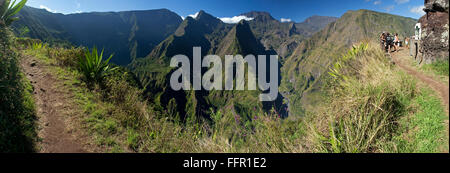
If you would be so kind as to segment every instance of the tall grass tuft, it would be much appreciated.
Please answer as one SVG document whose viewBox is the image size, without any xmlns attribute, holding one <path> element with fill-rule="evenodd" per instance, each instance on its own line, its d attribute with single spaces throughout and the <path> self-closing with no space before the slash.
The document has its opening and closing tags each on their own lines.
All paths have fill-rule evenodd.
<svg viewBox="0 0 450 173">
<path fill-rule="evenodd" d="M 111 68 L 109 64 L 109 62 L 113 56 L 114 55 L 110 55 L 106 60 L 103 60 L 103 55 L 104 49 L 102 50 L 100 54 L 98 54 L 98 50 L 94 47 L 91 52 L 88 48 L 87 48 L 85 52 L 85 56 L 81 58 L 80 59 L 78 65 L 79 65 L 79 69 L 84 75 L 87 81 L 92 82 L 100 82 L 107 73 L 112 71 L 116 68 Z"/>
</svg>

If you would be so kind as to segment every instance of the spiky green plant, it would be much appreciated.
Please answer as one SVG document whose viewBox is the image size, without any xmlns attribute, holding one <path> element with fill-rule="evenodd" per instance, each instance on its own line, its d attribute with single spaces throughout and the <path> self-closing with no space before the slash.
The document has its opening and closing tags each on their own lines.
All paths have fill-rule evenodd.
<svg viewBox="0 0 450 173">
<path fill-rule="evenodd" d="M 11 4 L 11 0 L 1 0 L 0 5 L 0 26 L 4 26 L 3 25 L 7 26 L 11 25 L 11 23 L 19 19 L 16 17 L 12 17 L 16 14 L 24 7 L 27 1 L 28 0 L 22 0 L 18 3 L 16 5 L 16 0 L 14 0 Z"/>
<path fill-rule="evenodd" d="M 91 52 L 88 48 L 87 48 L 85 52 L 85 56 L 79 59 L 79 69 L 84 75 L 88 81 L 93 82 L 91 81 L 98 82 L 102 80 L 106 73 L 113 71 L 116 68 L 110 68 L 109 62 L 113 56 L 113 54 L 109 56 L 109 58 L 104 61 L 103 58 L 104 49 L 102 50 L 100 54 L 98 54 L 98 50 L 94 47 Z"/>
<path fill-rule="evenodd" d="M 45 49 L 47 45 L 43 43 L 33 43 L 31 46 L 32 50 L 38 50 Z"/>
<path fill-rule="evenodd" d="M 330 68 L 328 73 L 336 80 L 342 78 L 343 80 L 347 80 L 348 77 L 344 75 L 341 72 L 343 62 L 344 63 L 352 59 L 368 50 L 369 46 L 369 44 L 367 43 L 362 43 L 358 45 L 353 45 L 351 49 L 341 58 L 336 62 L 335 62 L 331 68 Z"/>
</svg>

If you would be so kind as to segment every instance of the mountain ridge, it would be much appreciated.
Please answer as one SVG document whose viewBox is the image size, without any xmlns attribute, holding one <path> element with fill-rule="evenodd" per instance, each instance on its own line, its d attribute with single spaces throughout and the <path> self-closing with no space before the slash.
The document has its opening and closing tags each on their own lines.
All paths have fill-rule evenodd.
<svg viewBox="0 0 450 173">
<path fill-rule="evenodd" d="M 98 12 L 71 14 L 66 15 L 58 13 L 52 13 L 43 9 L 39 9 L 26 6 L 18 15 L 21 19 L 12 25 L 16 31 L 22 28 L 27 27 L 30 32 L 24 35 L 29 37 L 36 38 L 49 42 L 60 41 L 68 41 L 73 44 L 78 46 L 82 45 L 87 47 L 102 46 L 105 48 L 105 53 L 111 54 L 115 52 L 115 56 L 111 61 L 122 66 L 128 64 L 133 58 L 142 57 L 148 54 L 152 48 L 158 44 L 174 31 L 182 21 L 181 17 L 167 9 L 115 12 Z"/>
</svg>

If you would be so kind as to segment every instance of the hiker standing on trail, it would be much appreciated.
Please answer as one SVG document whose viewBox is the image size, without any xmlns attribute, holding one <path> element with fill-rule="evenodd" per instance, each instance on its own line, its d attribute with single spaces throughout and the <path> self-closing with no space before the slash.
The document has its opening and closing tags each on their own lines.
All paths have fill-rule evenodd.
<svg viewBox="0 0 450 173">
<path fill-rule="evenodd" d="M 391 52 L 391 48 L 394 47 L 395 47 L 394 44 L 394 40 L 393 36 L 390 35 L 390 33 L 386 33 L 386 37 L 385 50 L 389 53 Z"/>
<path fill-rule="evenodd" d="M 400 40 L 398 36 L 398 33 L 396 33 L 394 37 L 394 43 L 395 51 L 398 51 L 400 46 Z"/>
<path fill-rule="evenodd" d="M 409 48 L 409 37 L 405 37 L 405 47 L 408 48 Z"/>
<path fill-rule="evenodd" d="M 380 40 L 381 48 L 384 49 L 385 49 L 386 45 L 385 46 L 386 40 L 386 33 L 384 30 L 380 36 Z"/>
</svg>

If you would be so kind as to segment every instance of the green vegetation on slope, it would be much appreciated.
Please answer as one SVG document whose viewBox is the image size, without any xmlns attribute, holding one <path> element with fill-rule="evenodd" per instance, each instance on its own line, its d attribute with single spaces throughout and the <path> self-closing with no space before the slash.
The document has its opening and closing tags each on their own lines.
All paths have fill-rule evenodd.
<svg viewBox="0 0 450 173">
<path fill-rule="evenodd" d="M 446 135 L 446 131 L 444 121 L 449 118 L 445 114 L 442 103 L 438 97 L 434 95 L 432 89 L 423 88 L 418 96 L 411 102 L 411 106 L 416 107 L 419 111 L 412 116 L 405 117 L 404 119 L 400 120 L 401 128 L 395 140 L 397 147 L 392 149 L 395 152 L 402 152 L 407 153 L 411 152 L 418 153 L 430 153 L 447 152 L 449 151 L 448 134 Z"/>
<path fill-rule="evenodd" d="M 50 72 L 57 75 L 57 78 L 64 83 L 60 86 L 55 86 L 69 91 L 74 95 L 73 100 L 70 100 L 73 105 L 77 107 L 70 115 L 76 122 L 70 122 L 83 129 L 84 134 L 89 134 L 91 142 L 97 146 L 93 150 L 99 152 L 116 152 L 133 151 L 127 147 L 126 139 L 128 128 L 145 125 L 138 124 L 144 115 L 146 110 L 143 108 L 142 93 L 139 93 L 138 85 L 131 74 L 123 69 L 119 69 L 105 75 L 103 80 L 100 80 L 94 83 L 87 81 L 83 73 L 79 71 L 78 62 L 84 55 L 86 49 L 80 48 L 73 48 L 69 49 L 50 47 L 42 47 L 38 49 L 34 49 L 30 46 L 23 45 L 28 48 L 22 52 L 36 58 L 41 63 L 46 64 L 49 68 Z M 55 50 L 60 55 L 64 56 L 55 56 Z"/>
<path fill-rule="evenodd" d="M 308 138 L 312 139 L 315 152 L 343 152 L 347 153 L 388 152 L 443 152 L 442 148 L 448 148 L 448 143 L 445 142 L 444 114 L 443 109 L 437 98 L 422 90 L 418 90 L 416 81 L 392 65 L 382 51 L 378 49 L 377 44 L 372 44 L 368 47 L 364 45 L 353 49 L 334 64 L 328 77 L 331 82 L 326 90 L 327 96 L 323 101 L 323 105 L 318 107 L 306 117 L 311 120 L 309 127 L 310 134 Z"/>
<path fill-rule="evenodd" d="M 30 152 L 34 151 L 34 143 L 37 139 L 35 120 L 35 107 L 32 95 L 33 89 L 30 83 L 20 69 L 19 59 L 20 55 L 16 53 L 17 51 L 15 47 L 14 37 L 9 29 L 2 26 L 0 26 L 0 152 Z"/>
<path fill-rule="evenodd" d="M 421 67 L 423 70 L 427 71 L 431 71 L 438 75 L 449 76 L 449 62 L 447 61 L 438 61 L 430 64 L 426 64 Z"/>
</svg>

